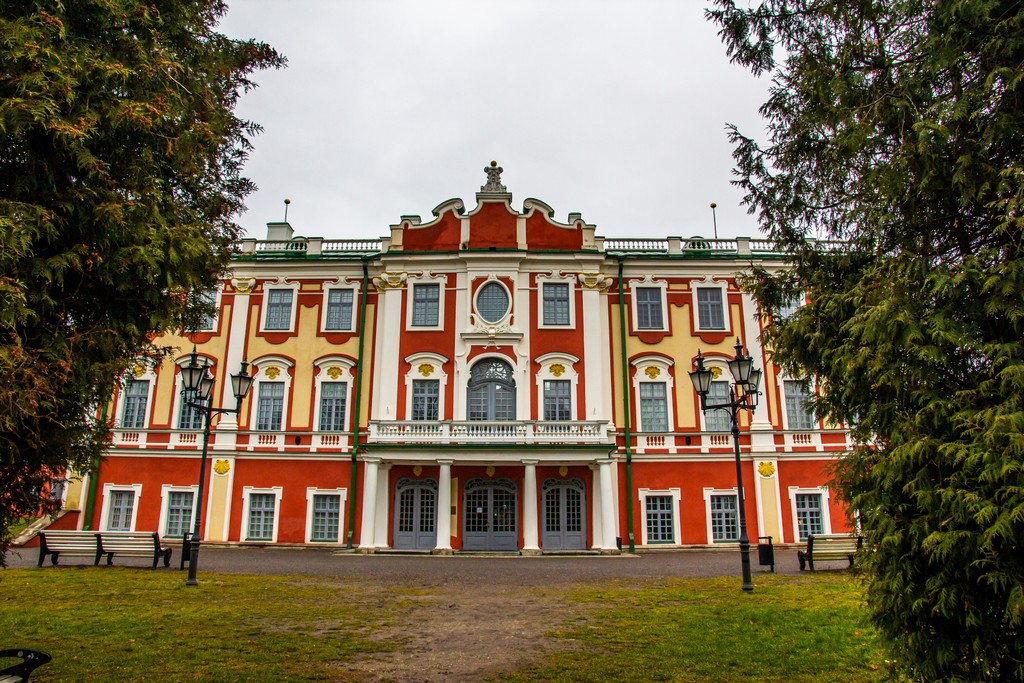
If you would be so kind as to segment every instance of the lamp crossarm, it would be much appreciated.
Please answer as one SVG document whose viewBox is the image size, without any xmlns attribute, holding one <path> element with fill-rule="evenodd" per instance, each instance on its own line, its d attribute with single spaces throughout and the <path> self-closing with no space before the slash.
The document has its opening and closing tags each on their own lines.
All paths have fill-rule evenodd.
<svg viewBox="0 0 1024 683">
<path fill-rule="evenodd" d="M 240 411 L 240 406 L 236 406 L 235 408 L 218 408 L 210 406 L 190 400 L 186 400 L 185 404 L 198 410 L 205 413 L 216 414 L 238 414 Z"/>
</svg>

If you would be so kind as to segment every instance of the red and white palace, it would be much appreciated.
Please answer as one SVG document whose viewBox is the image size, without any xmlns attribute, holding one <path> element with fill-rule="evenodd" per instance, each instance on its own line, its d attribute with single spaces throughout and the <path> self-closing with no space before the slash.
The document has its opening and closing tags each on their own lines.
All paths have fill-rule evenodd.
<svg viewBox="0 0 1024 683">
<path fill-rule="evenodd" d="M 97 472 L 68 483 L 63 527 L 157 532 L 172 538 L 190 530 L 196 504 L 203 505 L 203 541 L 236 544 L 308 544 L 378 550 L 550 552 L 726 545 L 738 540 L 736 470 L 728 412 L 703 413 L 688 374 L 699 350 L 715 374 L 710 396 L 726 396 L 730 389 L 725 362 L 738 338 L 765 374 L 759 406 L 741 418 L 740 449 L 749 537 L 773 536 L 775 543 L 796 543 L 811 533 L 848 532 L 852 521 L 827 487 L 829 466 L 849 447 L 847 431 L 819 420 L 804 405 L 814 383 L 787 375 L 769 361 L 760 343 L 758 304 L 736 284 L 752 262 L 783 269 L 785 260 L 762 239 L 602 238 L 576 212 L 557 222 L 552 207 L 532 198 L 516 209 L 493 163 L 472 209 L 456 198 L 436 206 L 430 221 L 404 215 L 385 238 L 359 241 L 295 237 L 289 223 L 269 223 L 267 240 L 243 239 L 229 275 L 214 294 L 218 312 L 201 332 L 158 340 L 178 351 L 162 362 L 139 361 L 103 413 L 113 424 L 113 441 Z M 213 422 L 204 500 L 197 500 L 202 438 L 200 414 L 183 403 L 180 372 L 194 345 L 216 378 L 214 406 L 234 407 L 229 378 L 246 358 L 256 380 L 238 415 L 222 415 Z"/>
</svg>

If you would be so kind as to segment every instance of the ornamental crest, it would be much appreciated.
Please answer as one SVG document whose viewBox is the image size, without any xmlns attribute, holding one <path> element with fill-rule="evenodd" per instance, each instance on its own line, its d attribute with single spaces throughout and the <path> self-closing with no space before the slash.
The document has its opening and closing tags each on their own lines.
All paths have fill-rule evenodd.
<svg viewBox="0 0 1024 683">
<path fill-rule="evenodd" d="M 565 366 L 559 363 L 555 363 L 550 366 L 550 370 L 552 374 L 556 377 L 560 377 L 565 371 Z"/>
<path fill-rule="evenodd" d="M 645 373 L 650 379 L 654 379 L 660 376 L 661 372 L 660 368 L 654 367 L 649 367 L 645 369 Z"/>
<path fill-rule="evenodd" d="M 413 471 L 414 476 L 419 477 L 422 473 L 423 469 L 421 465 L 418 465 L 414 466 Z"/>
<path fill-rule="evenodd" d="M 490 193 L 507 193 L 506 186 L 501 183 L 501 175 L 503 168 L 497 165 L 497 162 L 492 160 L 489 167 L 485 167 L 484 171 L 488 180 L 485 185 L 481 186 L 481 192 Z"/>
<path fill-rule="evenodd" d="M 496 471 L 494 466 L 488 466 L 486 469 L 486 475 L 489 477 L 493 477 Z"/>
<path fill-rule="evenodd" d="M 722 374 L 722 368 L 715 366 L 709 368 L 713 379 L 718 379 Z"/>
<path fill-rule="evenodd" d="M 238 294 L 250 294 L 255 286 L 255 278 L 244 278 L 242 279 L 232 279 L 231 282 L 234 289 Z"/>
<path fill-rule="evenodd" d="M 342 368 L 335 366 L 330 366 L 326 371 L 328 375 L 332 380 L 336 380 L 340 377 L 342 373 Z"/>
<path fill-rule="evenodd" d="M 558 472 L 561 477 L 566 477 L 568 473 L 568 467 L 563 465 L 559 468 Z"/>
<path fill-rule="evenodd" d="M 429 363 L 421 363 L 417 369 L 421 375 L 425 377 L 429 377 L 433 373 L 434 369 L 433 365 Z"/>
<path fill-rule="evenodd" d="M 595 290 L 603 293 L 609 289 L 612 281 L 611 278 L 601 273 L 579 273 L 578 278 L 580 284 L 584 289 Z"/>
<path fill-rule="evenodd" d="M 276 367 L 269 367 L 264 371 L 267 377 L 272 380 L 277 378 L 280 373 L 280 369 Z"/>
<path fill-rule="evenodd" d="M 399 289 L 404 287 L 407 277 L 406 273 L 384 273 L 372 279 L 376 288 L 381 291 L 392 289 Z"/>
<path fill-rule="evenodd" d="M 219 459 L 214 462 L 213 471 L 218 475 L 222 476 L 228 473 L 231 468 L 230 464 L 228 460 Z"/>
<path fill-rule="evenodd" d="M 761 461 L 758 466 L 758 472 L 762 477 L 769 478 L 773 476 L 776 470 L 774 465 L 770 462 L 766 461 Z"/>
<path fill-rule="evenodd" d="M 132 372 L 136 377 L 141 378 L 145 374 L 146 370 L 142 365 L 134 365 Z"/>
</svg>

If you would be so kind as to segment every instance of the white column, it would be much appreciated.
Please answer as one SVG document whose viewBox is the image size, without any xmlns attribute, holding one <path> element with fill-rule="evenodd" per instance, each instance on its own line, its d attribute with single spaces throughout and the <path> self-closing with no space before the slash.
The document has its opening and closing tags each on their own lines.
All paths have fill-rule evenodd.
<svg viewBox="0 0 1024 683">
<path fill-rule="evenodd" d="M 359 548 L 371 550 L 375 547 L 374 540 L 376 508 L 377 507 L 378 473 L 379 458 L 364 458 L 363 496 L 360 543 Z"/>
<path fill-rule="evenodd" d="M 439 460 L 438 495 L 436 521 L 436 530 L 437 538 L 433 554 L 450 554 L 452 550 L 450 541 L 451 509 L 451 467 L 453 460 Z"/>
<path fill-rule="evenodd" d="M 387 548 L 388 528 L 389 486 L 389 472 L 391 468 L 391 463 L 383 463 L 378 467 L 377 488 L 377 504 L 375 514 L 374 546 L 380 548 Z"/>
<path fill-rule="evenodd" d="M 612 502 L 614 498 L 612 492 L 612 460 L 598 460 L 600 472 L 600 485 L 602 505 L 601 512 L 602 541 L 601 552 L 607 552 L 618 551 L 615 542 L 615 510 Z"/>
<path fill-rule="evenodd" d="M 592 534 L 593 538 L 592 545 L 592 549 L 599 549 L 603 546 L 602 513 L 602 492 L 600 484 L 600 469 L 595 463 L 588 466 L 592 473 L 592 478 L 591 489 L 593 493 L 592 498 L 592 506 L 589 525 L 592 529 Z"/>
<path fill-rule="evenodd" d="M 524 469 L 523 518 L 524 553 L 539 552 L 538 535 L 538 503 L 536 473 L 537 460 L 523 460 Z"/>
</svg>

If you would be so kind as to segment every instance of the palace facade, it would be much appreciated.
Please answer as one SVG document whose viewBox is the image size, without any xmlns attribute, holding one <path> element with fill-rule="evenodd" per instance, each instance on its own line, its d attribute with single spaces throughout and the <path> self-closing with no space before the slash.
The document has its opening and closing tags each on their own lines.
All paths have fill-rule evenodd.
<svg viewBox="0 0 1024 683">
<path fill-rule="evenodd" d="M 230 273 L 213 296 L 217 311 L 200 332 L 158 340 L 178 350 L 162 362 L 139 361 L 103 413 L 113 424 L 113 442 L 96 472 L 68 485 L 64 526 L 102 530 L 152 530 L 173 538 L 191 530 L 197 503 L 203 505 L 203 541 L 238 544 L 307 544 L 377 550 L 555 552 L 734 544 L 738 537 L 736 467 L 728 412 L 703 413 L 688 374 L 699 351 L 715 374 L 711 397 L 729 395 L 726 364 L 738 339 L 765 374 L 758 408 L 741 416 L 741 461 L 749 535 L 795 544 L 811 533 L 848 532 L 852 521 L 828 489 L 829 467 L 849 448 L 847 431 L 818 420 L 804 404 L 813 382 L 788 376 L 768 360 L 759 340 L 761 324 L 756 302 L 736 282 L 752 263 L 784 269 L 785 261 L 764 239 L 602 238 L 576 212 L 560 223 L 546 203 L 530 198 L 516 209 L 493 164 L 471 210 L 458 198 L 438 205 L 429 221 L 404 215 L 385 238 L 360 241 L 297 237 L 288 223 L 270 223 L 266 240 L 242 239 Z M 214 418 L 204 500 L 198 501 L 202 416 L 183 401 L 180 372 L 194 347 L 215 378 L 214 406 L 235 407 L 229 378 L 245 359 L 256 381 L 238 413 Z"/>
</svg>

